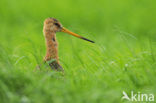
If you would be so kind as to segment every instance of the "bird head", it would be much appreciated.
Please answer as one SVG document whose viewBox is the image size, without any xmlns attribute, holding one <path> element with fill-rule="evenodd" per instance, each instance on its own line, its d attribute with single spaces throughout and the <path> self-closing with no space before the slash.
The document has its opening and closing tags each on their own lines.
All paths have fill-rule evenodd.
<svg viewBox="0 0 156 103">
<path fill-rule="evenodd" d="M 47 18 L 44 22 L 44 30 L 47 31 L 54 32 L 58 32 L 62 30 L 62 26 L 60 22 L 57 20 L 53 18 Z"/>
<path fill-rule="evenodd" d="M 53 33 L 60 32 L 64 32 L 71 35 L 84 40 L 94 43 L 94 41 L 90 40 L 79 35 L 70 31 L 62 26 L 62 25 L 57 19 L 53 18 L 47 18 L 44 22 L 44 32 L 55 32 Z"/>
</svg>

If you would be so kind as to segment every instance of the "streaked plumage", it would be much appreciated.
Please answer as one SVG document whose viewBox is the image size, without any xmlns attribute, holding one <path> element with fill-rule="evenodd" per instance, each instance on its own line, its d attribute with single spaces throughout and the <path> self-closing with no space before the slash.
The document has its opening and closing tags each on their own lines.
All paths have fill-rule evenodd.
<svg viewBox="0 0 156 103">
<path fill-rule="evenodd" d="M 86 40 L 90 42 L 94 43 L 94 42 L 83 37 L 68 30 L 63 27 L 59 21 L 53 18 L 48 18 L 44 21 L 44 25 L 43 30 L 46 43 L 46 55 L 44 59 L 44 62 L 47 62 L 52 69 L 59 70 L 63 71 L 63 68 L 61 66 L 59 62 L 58 49 L 58 44 L 56 38 L 56 32 L 64 32 L 74 36 L 80 38 L 84 40 Z"/>
</svg>

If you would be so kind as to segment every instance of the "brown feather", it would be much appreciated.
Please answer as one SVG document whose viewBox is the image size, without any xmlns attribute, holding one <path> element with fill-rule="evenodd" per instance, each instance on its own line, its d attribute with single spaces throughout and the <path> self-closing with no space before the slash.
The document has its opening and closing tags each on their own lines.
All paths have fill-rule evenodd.
<svg viewBox="0 0 156 103">
<path fill-rule="evenodd" d="M 57 21 L 56 20 L 52 18 L 49 18 L 44 21 L 44 26 L 43 30 L 46 42 L 46 55 L 44 59 L 44 61 L 51 61 L 49 60 L 53 59 L 57 60 L 49 64 L 52 69 L 61 70 L 62 70 L 64 69 L 60 66 L 59 62 L 58 51 L 58 44 L 56 38 L 56 32 L 60 30 L 59 29 L 54 23 L 59 22 Z"/>
</svg>

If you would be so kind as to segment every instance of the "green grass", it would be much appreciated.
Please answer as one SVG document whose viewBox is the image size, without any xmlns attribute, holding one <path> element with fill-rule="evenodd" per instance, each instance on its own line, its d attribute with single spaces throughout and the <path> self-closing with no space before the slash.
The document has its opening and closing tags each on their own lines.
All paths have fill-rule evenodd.
<svg viewBox="0 0 156 103">
<path fill-rule="evenodd" d="M 55 0 L 45 0 L 41 1 L 35 0 L 29 0 L 25 1 L 21 0 L 1 0 L 0 3 L 0 103 L 80 103 L 116 103 L 129 102 L 121 100 L 122 95 L 122 91 L 126 91 L 130 95 L 130 91 L 145 93 L 151 93 L 156 94 L 156 28 L 156 5 L 156 1 L 152 0 L 101 0 L 97 1 L 89 0 L 61 0 L 63 1 Z M 63 77 L 59 72 L 49 71 L 45 68 L 35 71 L 35 67 L 43 60 L 45 53 L 45 42 L 42 31 L 43 25 L 43 21 L 48 17 L 55 17 L 68 29 L 96 42 L 95 45 L 63 33 L 57 33 L 57 37 L 59 44 L 59 55 L 61 64 L 65 70 L 65 74 Z"/>
</svg>

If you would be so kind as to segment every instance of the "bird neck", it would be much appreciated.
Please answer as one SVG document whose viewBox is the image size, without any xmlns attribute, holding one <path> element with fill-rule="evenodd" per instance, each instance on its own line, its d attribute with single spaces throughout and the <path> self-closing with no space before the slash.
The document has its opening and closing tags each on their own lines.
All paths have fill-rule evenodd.
<svg viewBox="0 0 156 103">
<path fill-rule="evenodd" d="M 52 59 L 56 59 L 57 62 L 58 60 L 58 47 L 56 39 L 56 35 L 55 32 L 47 32 L 45 33 L 46 47 L 46 52 L 45 61 L 48 61 Z"/>
</svg>

